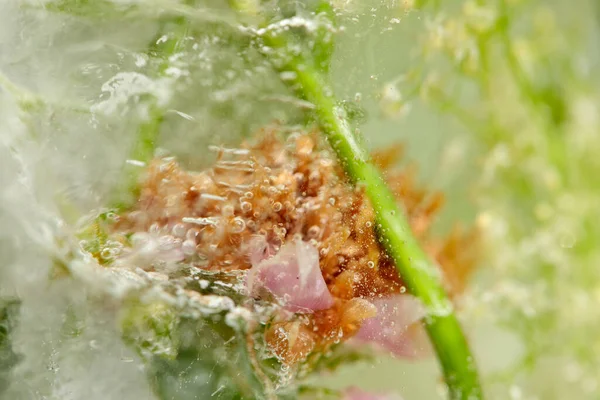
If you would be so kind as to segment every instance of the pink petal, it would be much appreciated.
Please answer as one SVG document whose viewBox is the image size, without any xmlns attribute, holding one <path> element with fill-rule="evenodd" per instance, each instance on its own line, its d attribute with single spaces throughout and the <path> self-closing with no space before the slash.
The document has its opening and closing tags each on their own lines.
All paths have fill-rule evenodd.
<svg viewBox="0 0 600 400">
<path fill-rule="evenodd" d="M 392 394 L 377 394 L 366 392 L 358 388 L 354 387 L 350 387 L 344 391 L 344 396 L 343 394 L 342 400 L 402 400 L 400 396 Z"/>
<path fill-rule="evenodd" d="M 415 357 L 423 353 L 426 343 L 423 330 L 418 321 L 424 317 L 425 311 L 419 300 L 410 295 L 395 295 L 371 300 L 377 309 L 377 315 L 364 321 L 356 336 L 360 341 L 373 343 L 399 357 Z"/>
<path fill-rule="evenodd" d="M 253 266 L 248 273 L 247 280 L 248 291 L 252 295 L 257 295 L 261 288 L 265 288 L 277 297 L 284 301 L 287 309 L 294 312 L 312 310 L 321 310 L 329 308 L 333 305 L 333 298 L 330 293 L 323 278 L 319 264 L 319 253 L 315 247 L 305 242 L 298 240 L 284 244 L 276 255 L 270 258 L 261 261 Z"/>
<path fill-rule="evenodd" d="M 258 264 L 262 261 L 271 257 L 275 254 L 275 250 L 273 245 L 268 242 L 266 236 L 258 235 L 253 237 L 251 241 L 248 244 L 247 249 L 250 262 L 254 266 Z"/>
</svg>

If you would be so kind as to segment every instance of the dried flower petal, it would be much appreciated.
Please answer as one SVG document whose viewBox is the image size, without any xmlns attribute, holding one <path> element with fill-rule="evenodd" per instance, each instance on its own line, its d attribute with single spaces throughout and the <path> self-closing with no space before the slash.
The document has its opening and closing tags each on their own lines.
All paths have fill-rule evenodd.
<svg viewBox="0 0 600 400">
<path fill-rule="evenodd" d="M 329 308 L 333 305 L 333 299 L 327 287 L 319 266 L 319 252 L 312 244 L 297 240 L 284 245 L 275 256 L 264 260 L 253 266 L 248 273 L 247 284 L 249 293 L 256 295 L 260 288 L 264 287 L 274 295 L 284 301 L 288 310 L 292 311 L 321 310 Z"/>
<path fill-rule="evenodd" d="M 423 347 L 419 336 L 423 336 L 422 329 L 418 322 L 425 314 L 423 306 L 416 298 L 410 295 L 395 295 L 371 300 L 377 309 L 377 315 L 372 318 L 365 320 L 356 336 L 360 341 L 374 343 L 396 356 L 403 357 L 415 357 L 423 352 Z"/>
<path fill-rule="evenodd" d="M 356 387 L 350 387 L 344 391 L 344 396 L 343 394 L 342 400 L 402 400 L 401 396 L 394 394 L 380 394 L 370 393 Z"/>
</svg>

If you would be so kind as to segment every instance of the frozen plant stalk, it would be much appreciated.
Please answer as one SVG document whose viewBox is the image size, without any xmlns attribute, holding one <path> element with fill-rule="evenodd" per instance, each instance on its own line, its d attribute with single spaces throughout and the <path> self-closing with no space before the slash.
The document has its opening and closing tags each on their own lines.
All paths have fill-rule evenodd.
<svg viewBox="0 0 600 400">
<path fill-rule="evenodd" d="M 414 237 L 403 213 L 381 174 L 371 161 L 363 147 L 358 132 L 354 130 L 343 109 L 334 98 L 323 67 L 327 62 L 321 53 L 316 56 L 307 45 L 299 52 L 296 48 L 298 44 L 281 24 L 272 21 L 265 27 L 255 31 L 259 45 L 268 48 L 266 55 L 280 72 L 293 73 L 296 79 L 285 80 L 299 96 L 313 104 L 316 120 L 344 168 L 347 175 L 358 185 L 363 187 L 375 210 L 379 238 L 394 261 L 410 292 L 422 301 L 427 310 L 426 327 L 445 375 L 451 398 L 464 399 L 481 398 L 482 394 L 473 358 L 454 312 L 453 307 L 444 290 L 438 268 L 421 248 Z M 332 47 L 322 37 L 318 37 L 312 48 Z M 320 8 L 327 11 L 330 7 L 323 1 Z"/>
</svg>

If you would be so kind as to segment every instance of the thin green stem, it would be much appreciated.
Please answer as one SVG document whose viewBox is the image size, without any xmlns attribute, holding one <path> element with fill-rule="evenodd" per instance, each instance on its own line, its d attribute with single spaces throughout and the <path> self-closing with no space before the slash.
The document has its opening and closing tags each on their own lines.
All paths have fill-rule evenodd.
<svg viewBox="0 0 600 400">
<path fill-rule="evenodd" d="M 312 52 L 314 63 L 322 72 L 326 74 L 329 72 L 331 56 L 333 53 L 334 43 L 333 39 L 334 33 L 334 12 L 330 2 L 325 0 L 320 2 L 315 9 L 316 16 L 322 20 L 316 34 L 313 45 Z"/>
<path fill-rule="evenodd" d="M 138 163 L 147 163 L 153 158 L 161 127 L 164 117 L 165 110 L 158 106 L 156 100 L 152 100 L 149 109 L 149 118 L 138 127 L 135 140 L 127 160 L 132 160 Z M 188 30 L 186 19 L 182 17 L 176 17 L 162 24 L 159 35 L 151 44 L 148 51 L 150 56 L 160 56 L 163 60 L 158 71 L 158 76 L 164 76 L 169 66 L 169 57 L 175 54 L 180 50 L 182 42 L 186 35 Z M 117 187 L 113 193 L 112 206 L 118 209 L 123 209 L 130 205 L 138 195 L 139 187 L 139 175 L 141 168 L 134 164 L 125 164 Z"/>
<path fill-rule="evenodd" d="M 443 288 L 440 270 L 429 258 L 413 235 L 410 227 L 393 194 L 388 187 L 381 173 L 371 161 L 368 153 L 361 144 L 359 133 L 353 130 L 342 107 L 338 105 L 326 80 L 311 60 L 299 55 L 284 56 L 288 51 L 288 43 L 285 35 L 271 35 L 267 33 L 261 37 L 266 46 L 284 55 L 282 59 L 275 60 L 274 64 L 278 70 L 293 72 L 297 79 L 292 82 L 287 81 L 297 94 L 313 104 L 318 123 L 343 166 L 349 178 L 364 188 L 375 210 L 379 237 L 388 254 L 395 262 L 399 274 L 407 286 L 410 292 L 420 299 L 427 309 L 426 328 L 444 373 L 451 399 L 481 399 L 483 395 L 474 361 L 450 301 Z M 269 52 L 270 58 L 275 52 Z"/>
</svg>

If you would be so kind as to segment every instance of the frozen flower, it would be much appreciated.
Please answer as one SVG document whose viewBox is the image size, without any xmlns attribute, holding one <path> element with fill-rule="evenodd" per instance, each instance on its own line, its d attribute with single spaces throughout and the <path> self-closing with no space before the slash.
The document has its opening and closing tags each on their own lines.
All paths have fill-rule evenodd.
<svg viewBox="0 0 600 400">
<path fill-rule="evenodd" d="M 247 284 L 249 293 L 255 295 L 259 293 L 261 288 L 267 289 L 271 293 L 285 302 L 286 307 L 291 311 L 314 310 L 323 310 L 329 308 L 333 305 L 333 298 L 328 289 L 320 269 L 318 250 L 310 244 L 297 239 L 282 246 L 278 253 L 273 256 L 253 265 L 248 273 Z"/>
<path fill-rule="evenodd" d="M 342 399 L 345 400 L 402 400 L 401 396 L 394 394 L 380 394 L 370 393 L 356 387 L 350 387 L 344 391 Z"/>
<path fill-rule="evenodd" d="M 425 313 L 422 305 L 415 297 L 408 295 L 395 295 L 371 300 L 377 309 L 377 315 L 363 322 L 355 338 L 363 342 L 373 343 L 399 357 L 414 357 L 422 353 L 424 344 L 422 329 L 418 323 Z"/>
</svg>

